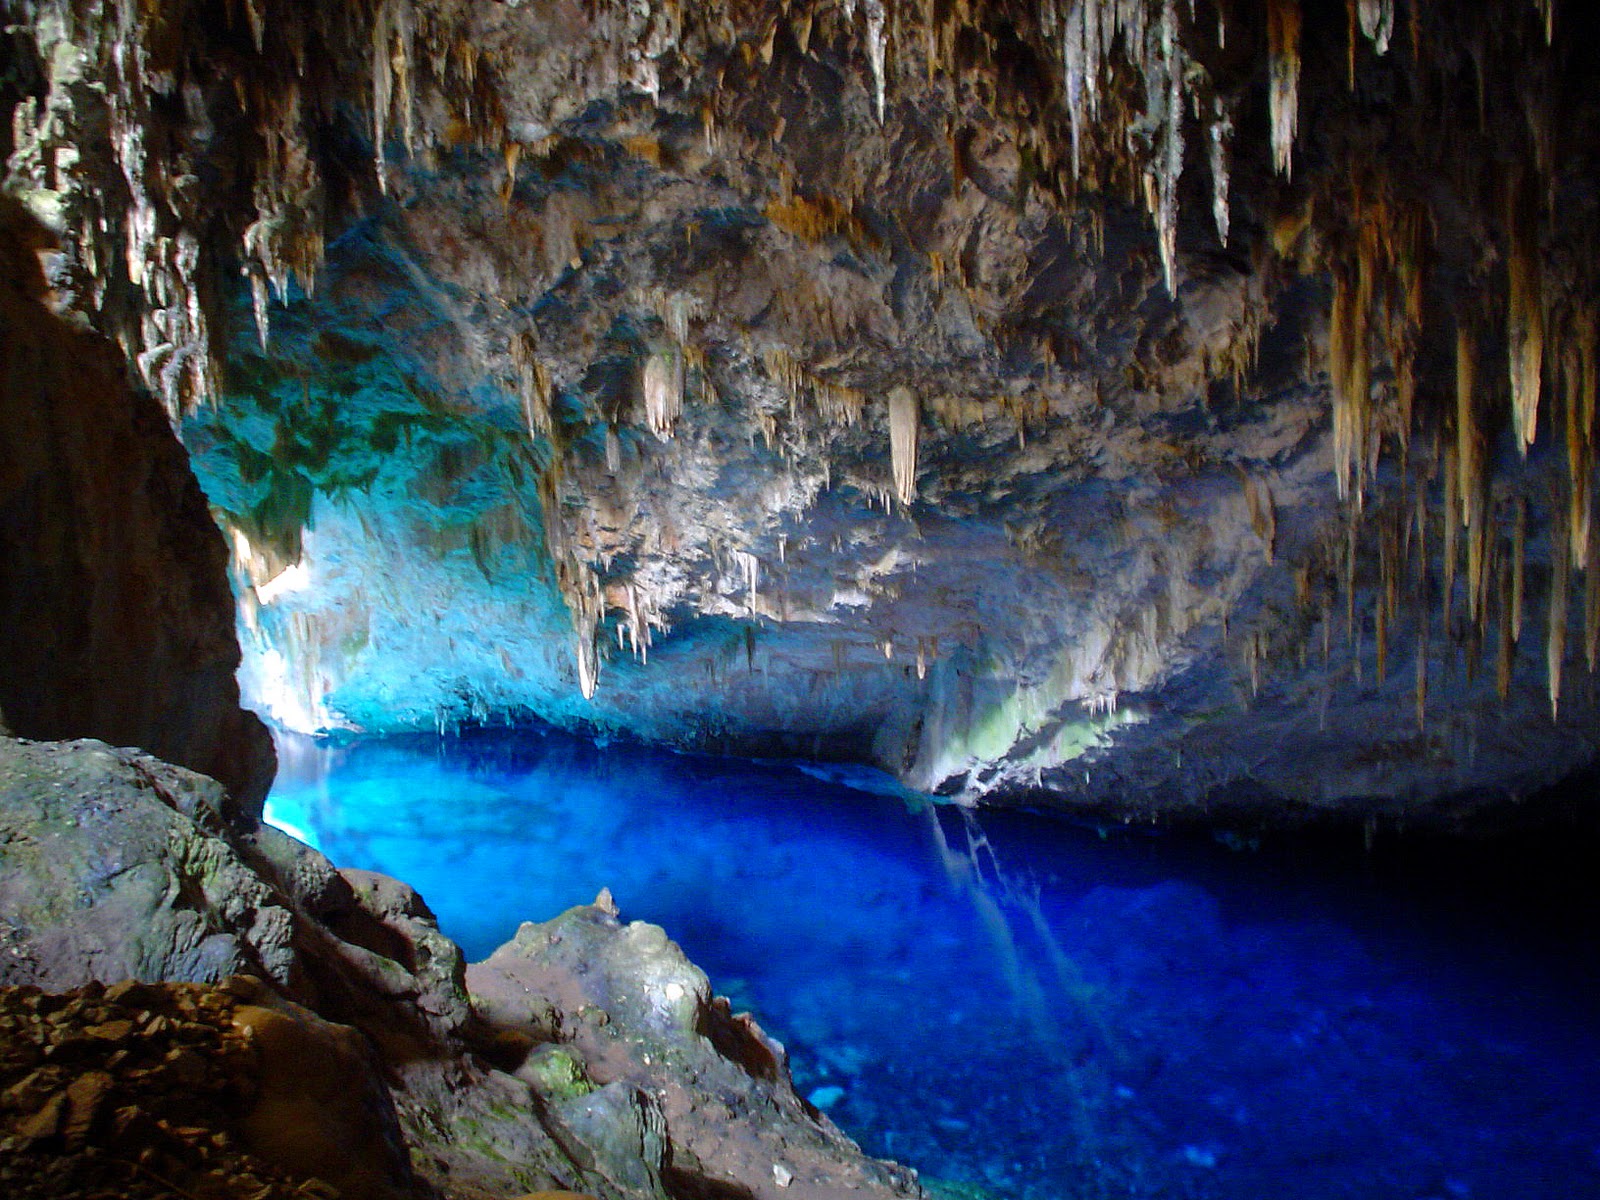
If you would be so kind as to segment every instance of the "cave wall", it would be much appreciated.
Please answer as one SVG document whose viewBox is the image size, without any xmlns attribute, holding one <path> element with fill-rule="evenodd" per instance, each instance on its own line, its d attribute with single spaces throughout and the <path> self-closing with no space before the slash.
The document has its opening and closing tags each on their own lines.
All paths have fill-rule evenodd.
<svg viewBox="0 0 1600 1200">
<path fill-rule="evenodd" d="M 923 789 L 1159 816 L 1232 804 L 1444 818 L 1545 784 L 1596 756 L 1600 589 L 1595 577 L 1597 94 L 1588 68 L 1600 22 L 1581 6 L 1506 0 L 1469 8 L 1388 0 L 1165 0 L 965 3 L 469 4 L 406 0 L 323 8 L 188 2 L 105 20 L 67 0 L 39 0 L 8 35 L 33 65 L 6 84 L 17 105 L 7 183 L 62 239 L 52 279 L 64 303 L 115 337 L 184 437 L 231 543 L 252 702 L 299 729 L 438 726 L 527 716 L 689 745 L 871 761 Z"/>
<path fill-rule="evenodd" d="M 257 813 L 272 779 L 274 759 L 270 738 L 258 718 L 240 708 L 234 672 L 239 662 L 225 548 L 182 448 L 156 399 L 128 384 L 119 348 L 54 310 L 40 259 L 57 253 L 48 234 L 11 199 L 0 199 L 0 606 L 0 711 L 13 734 L 38 739 L 93 737 L 118 745 L 134 746 L 222 781 L 241 812 Z"/>
</svg>

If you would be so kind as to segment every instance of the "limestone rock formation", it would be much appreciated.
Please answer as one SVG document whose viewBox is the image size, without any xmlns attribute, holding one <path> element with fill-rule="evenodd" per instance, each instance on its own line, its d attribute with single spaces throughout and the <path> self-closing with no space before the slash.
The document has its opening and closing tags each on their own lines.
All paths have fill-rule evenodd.
<svg viewBox="0 0 1600 1200">
<path fill-rule="evenodd" d="M 511 941 L 468 970 L 468 984 L 478 1011 L 496 1025 L 552 1044 L 529 1055 L 517 1075 L 565 1093 L 550 1109 L 554 1119 L 580 1137 L 589 1130 L 607 1149 L 594 1168 L 620 1184 L 629 1173 L 669 1195 L 740 1195 L 828 1200 L 858 1194 L 894 1195 L 917 1190 L 913 1178 L 902 1168 L 861 1158 L 841 1132 L 802 1100 L 792 1087 L 784 1051 L 746 1015 L 733 1016 L 725 999 L 714 998 L 707 978 L 657 926 L 637 921 L 622 925 L 608 894 L 592 905 L 574 908 L 545 924 L 525 923 Z M 640 1144 L 650 1149 L 644 1173 L 636 1163 Z"/>
<path fill-rule="evenodd" d="M 5 947 L 0 957 L 0 985 L 26 984 L 59 990 L 97 979 L 110 983 L 125 979 L 217 982 L 247 969 L 286 986 L 293 973 L 294 919 L 287 903 L 240 860 L 223 832 L 224 791 L 215 781 L 135 752 L 117 751 L 97 742 L 33 743 L 5 739 L 0 742 L 0 927 Z"/>
<path fill-rule="evenodd" d="M 317 1179 L 355 1200 L 437 1196 L 495 1200 L 536 1190 L 574 1190 L 598 1200 L 655 1200 L 712 1194 L 916 1197 L 922 1193 L 909 1171 L 870 1159 L 794 1093 L 780 1048 L 711 994 L 706 979 L 654 926 L 618 924 L 614 909 L 583 907 L 521 934 L 468 977 L 459 949 L 442 936 L 421 898 L 401 883 L 365 872 L 338 872 L 314 851 L 271 829 L 225 824 L 220 786 L 196 774 L 95 742 L 35 743 L 0 738 L 0 1029 L 0 1173 L 20 1154 L 12 1181 L 43 1179 L 59 1196 L 117 1184 L 155 1162 L 205 1196 L 281 1195 L 280 1183 Z"/>
<path fill-rule="evenodd" d="M 249 692 L 277 720 L 299 728 L 419 726 L 528 716 L 679 743 L 869 761 L 924 789 L 1163 817 L 1249 804 L 1274 813 L 1452 821 L 1493 798 L 1524 793 L 1595 757 L 1600 594 L 1593 567 L 1597 94 L 1587 65 L 1600 29 L 1587 6 L 1508 0 L 1469 6 L 1310 0 L 1008 0 L 984 5 L 840 0 L 608 3 L 385 0 L 313 10 L 278 0 L 87 10 L 70 0 L 27 0 L 11 33 L 9 185 L 61 239 L 51 276 L 61 303 L 115 337 L 179 426 L 233 545 Z"/>
</svg>

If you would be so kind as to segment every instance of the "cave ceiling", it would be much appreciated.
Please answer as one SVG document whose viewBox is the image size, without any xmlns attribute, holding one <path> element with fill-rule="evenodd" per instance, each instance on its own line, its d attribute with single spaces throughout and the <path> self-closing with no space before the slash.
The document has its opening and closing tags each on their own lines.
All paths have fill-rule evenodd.
<svg viewBox="0 0 1600 1200">
<path fill-rule="evenodd" d="M 1160 818 L 1250 806 L 1450 821 L 1591 762 L 1600 746 L 1593 677 L 1600 641 L 1595 522 L 1597 16 L 1557 0 L 1458 5 L 1386 0 L 753 0 L 737 3 L 392 0 L 310 7 L 273 0 L 107 4 L 11 2 L 4 36 L 7 185 L 56 236 L 46 261 L 59 311 L 114 338 L 180 430 L 234 553 L 247 692 L 288 727 L 381 729 L 534 718 L 673 744 L 873 763 L 918 789 Z"/>
</svg>

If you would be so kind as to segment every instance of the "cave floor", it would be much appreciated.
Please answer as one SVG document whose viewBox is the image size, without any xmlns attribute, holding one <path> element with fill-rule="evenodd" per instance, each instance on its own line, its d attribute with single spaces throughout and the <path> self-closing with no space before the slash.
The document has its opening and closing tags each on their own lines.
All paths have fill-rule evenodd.
<svg viewBox="0 0 1600 1200">
<path fill-rule="evenodd" d="M 1137 831 L 1083 829 L 1017 812 L 979 815 L 846 786 L 832 770 L 698 758 L 541 732 L 287 744 L 268 816 L 315 843 L 339 865 L 380 870 L 414 883 L 472 960 L 484 957 L 525 919 L 544 919 L 609 887 L 625 918 L 660 923 L 723 992 L 789 1047 L 797 1087 L 869 1151 L 916 1167 L 935 1196 L 1061 1200 L 1095 1197 L 1508 1200 L 1600 1195 L 1600 957 L 1593 914 L 1566 912 L 1557 923 L 1489 894 L 1469 903 L 1426 886 L 1396 887 L 1361 864 L 1300 849 L 1252 849 Z"/>
</svg>

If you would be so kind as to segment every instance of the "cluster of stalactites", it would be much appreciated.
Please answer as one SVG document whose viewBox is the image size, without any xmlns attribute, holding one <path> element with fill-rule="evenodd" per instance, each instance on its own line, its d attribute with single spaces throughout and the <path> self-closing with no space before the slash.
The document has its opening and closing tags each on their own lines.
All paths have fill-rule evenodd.
<svg viewBox="0 0 1600 1200">
<path fill-rule="evenodd" d="M 638 580 L 631 580 L 625 583 L 608 585 L 605 590 L 606 602 L 621 613 L 615 629 L 618 651 L 628 650 L 642 665 L 648 663 L 649 651 L 653 642 L 653 630 L 666 628 L 657 599 L 648 587 Z"/>
<path fill-rule="evenodd" d="M 513 336 L 510 342 L 510 355 L 516 376 L 517 389 L 530 441 L 536 443 L 551 436 L 554 430 L 553 408 L 554 386 L 549 367 L 539 355 L 532 334 L 522 330 Z"/>
<path fill-rule="evenodd" d="M 194 17 L 182 5 L 152 6 L 128 2 L 94 7 L 57 0 L 25 7 L 40 61 L 51 65 L 45 120 L 32 120 L 36 105 L 18 113 L 18 146 L 34 145 L 42 162 L 73 165 L 74 170 L 49 172 L 48 184 L 78 271 L 87 284 L 77 295 L 87 312 L 118 338 L 146 385 L 163 399 L 174 420 L 218 394 L 217 307 L 223 298 L 213 294 L 203 228 L 212 219 L 197 163 L 215 150 L 216 129 L 203 80 L 186 54 L 200 40 L 183 36 L 182 25 Z M 300 82 L 306 59 L 300 21 L 270 22 L 280 42 L 278 78 L 269 84 L 255 76 L 236 78 L 231 95 L 253 126 L 261 154 L 249 164 L 256 218 L 243 232 L 243 256 L 261 341 L 267 338 L 269 286 L 283 296 L 293 275 L 308 289 L 322 255 L 322 187 L 306 133 Z M 247 23 L 259 55 L 269 26 L 264 0 L 228 6 L 228 20 Z M 102 124 L 120 187 L 109 190 L 97 176 L 102 148 L 74 140 Z M 86 78 L 99 82 L 93 90 L 74 86 Z M 103 106 L 103 115 L 82 110 L 85 103 Z M 14 157 L 11 170 L 26 173 L 26 163 Z"/>
<path fill-rule="evenodd" d="M 1146 205 L 1153 219 L 1168 292 L 1176 294 L 1177 189 L 1184 162 L 1184 110 L 1200 68 L 1182 46 L 1176 0 L 1042 0 L 1039 11 L 1040 28 L 1059 54 L 1070 135 L 1070 159 L 1074 180 L 1081 176 L 1089 132 L 1100 122 L 1104 95 L 1111 85 L 1113 52 L 1118 48 L 1143 83 L 1143 114 L 1128 127 L 1129 144 L 1140 143 Z M 1213 209 L 1220 238 L 1226 242 L 1228 226 L 1227 175 L 1233 123 L 1224 101 L 1215 99 L 1207 137 L 1214 185 Z"/>
<path fill-rule="evenodd" d="M 1328 367 L 1332 394 L 1335 480 L 1339 497 L 1360 507 L 1381 447 L 1380 408 L 1373 403 L 1374 347 L 1382 349 L 1392 367 L 1396 402 L 1392 425 L 1402 444 L 1408 444 L 1416 393 L 1416 358 L 1422 331 L 1426 214 L 1417 204 L 1401 201 L 1382 186 L 1364 178 L 1351 181 L 1346 191 L 1352 243 L 1332 265 L 1332 300 L 1329 318 Z"/>
<path fill-rule="evenodd" d="M 234 65 L 226 88 L 208 85 L 215 70 L 198 6 L 146 4 L 131 0 L 93 6 L 82 0 L 39 0 L 18 7 L 53 78 L 45 106 L 27 102 L 16 116 L 19 149 L 10 168 L 59 198 L 52 202 L 84 282 L 77 301 L 121 343 L 148 386 L 162 397 L 174 419 L 218 396 L 221 295 L 215 294 L 208 227 L 216 222 L 199 162 L 241 148 L 222 144 L 218 130 L 243 129 L 248 158 L 241 165 L 254 210 L 234 251 L 249 289 L 259 342 L 268 345 L 271 302 L 287 300 L 292 283 L 310 293 L 324 256 L 325 198 L 313 131 L 326 117 L 327 95 L 312 96 L 327 70 L 317 59 L 358 51 L 362 37 L 370 44 L 372 126 L 377 182 L 387 184 L 386 148 L 391 129 L 397 127 L 409 153 L 418 139 L 419 86 L 428 79 L 482 144 L 501 140 L 492 92 L 479 82 L 480 50 L 452 20 L 423 20 L 410 0 L 383 0 L 357 6 L 299 6 L 276 0 L 229 0 L 223 20 L 248 32 L 255 54 Z M 119 177 L 119 188 L 106 189 L 97 174 L 101 148 L 73 141 L 98 126 L 106 130 L 104 149 Z M 104 113 L 81 112 L 86 97 Z"/>
<path fill-rule="evenodd" d="M 797 416 L 804 405 L 810 404 L 832 428 L 856 425 L 865 409 L 867 397 L 863 391 L 838 382 L 821 378 L 810 373 L 788 349 L 780 346 L 766 346 L 761 351 L 762 361 L 769 378 L 780 387 L 786 396 L 791 417 Z"/>
<path fill-rule="evenodd" d="M 1595 564 L 1596 307 L 1582 281 L 1547 270 L 1539 246 L 1538 189 L 1524 170 L 1514 174 L 1506 192 L 1503 308 L 1486 292 L 1456 318 L 1454 402 L 1433 414 L 1441 433 L 1443 519 L 1440 534 L 1442 626 L 1450 638 L 1477 646 L 1488 643 L 1492 612 L 1500 621 L 1497 683 L 1502 700 L 1509 692 L 1515 646 L 1522 637 L 1528 584 L 1525 558 L 1530 540 L 1547 547 L 1545 665 L 1552 718 L 1559 714 L 1573 571 L 1584 571 L 1584 651 L 1592 667 L 1600 642 L 1600 564 Z M 1422 325 L 1421 284 L 1426 220 L 1416 205 L 1402 205 L 1384 190 L 1359 181 L 1349 191 L 1351 242 L 1334 264 L 1328 364 L 1333 395 L 1335 472 L 1341 496 L 1349 498 L 1356 525 L 1385 423 L 1404 443 L 1413 423 L 1415 359 Z M 1511 442 L 1525 453 L 1538 435 L 1541 404 L 1551 418 L 1549 427 L 1566 445 L 1564 486 L 1550 504 L 1496 500 L 1511 484 L 1495 477 L 1493 451 L 1510 408 Z M 1377 350 L 1387 351 L 1398 402 L 1393 411 L 1378 403 L 1373 359 Z M 1426 622 L 1419 617 L 1418 712 L 1426 711 Z M 1395 615 L 1391 604 L 1376 611 L 1379 660 Z M 1507 374 L 1484 369 L 1484 347 L 1503 344 Z M 1426 545 L 1425 506 L 1419 488 L 1415 542 Z M 1503 312 L 1503 343 L 1492 327 L 1494 312 Z M 1529 530 L 1530 517 L 1542 514 L 1543 529 Z M 1454 610 L 1458 592 L 1465 601 L 1461 622 Z"/>
<path fill-rule="evenodd" d="M 674 351 L 654 351 L 647 356 L 640 372 L 640 389 L 646 424 L 658 439 L 665 441 L 672 437 L 675 425 L 682 412 L 684 385 L 684 367 L 681 353 Z"/>
<path fill-rule="evenodd" d="M 578 562 L 569 555 L 555 555 L 557 587 L 566 604 L 573 624 L 576 673 L 581 695 L 586 699 L 592 699 L 598 687 L 600 667 L 600 652 L 596 635 L 605 609 L 603 593 L 599 577 L 592 567 Z"/>
<path fill-rule="evenodd" d="M 684 293 L 671 293 L 651 287 L 638 298 L 655 312 L 671 339 L 671 346 L 654 348 L 646 356 L 639 370 L 639 392 L 646 425 L 660 441 L 670 440 L 682 412 L 691 369 L 697 372 L 704 384 L 704 358 L 702 350 L 691 338 L 691 320 L 701 315 L 702 305 L 698 298 Z"/>
<path fill-rule="evenodd" d="M 1600 668 L 1600 563 L 1595 562 L 1600 529 L 1588 520 L 1586 498 L 1581 534 L 1567 510 L 1558 506 L 1549 520 L 1545 569 L 1539 569 L 1529 521 L 1535 505 L 1514 486 L 1494 484 L 1485 474 L 1482 426 L 1473 415 L 1481 389 L 1476 338 L 1464 329 L 1457 343 L 1457 429 L 1408 466 L 1397 492 L 1378 498 L 1364 510 L 1349 509 L 1340 535 L 1296 571 L 1297 601 L 1307 618 L 1301 627 L 1309 639 L 1319 630 L 1324 665 L 1366 687 L 1363 671 L 1375 664 L 1377 686 L 1385 684 L 1397 640 L 1409 635 L 1414 651 L 1415 712 L 1419 732 L 1427 729 L 1430 691 L 1440 670 L 1464 672 L 1467 685 L 1477 678 L 1484 658 L 1493 655 L 1495 692 L 1503 704 L 1511 700 L 1519 648 L 1528 645 L 1529 613 L 1542 581 L 1544 606 L 1542 667 L 1551 720 L 1559 719 L 1573 610 L 1581 614 L 1582 656 L 1591 674 Z M 1250 635 L 1265 647 L 1267 658 L 1288 656 L 1293 650 L 1259 628 Z M 1340 665 L 1331 658 L 1332 630 L 1341 624 L 1349 662 Z M 1332 589 L 1318 597 L 1313 578 L 1332 576 Z M 1585 573 L 1581 594 L 1573 580 L 1579 569 Z M 1580 363 L 1578 389 L 1574 404 L 1583 404 Z M 1251 662 L 1252 673 L 1266 660 L 1257 655 Z M 1304 667 L 1307 647 L 1301 643 L 1298 654 Z M 1293 641 L 1288 626 L 1276 632 Z"/>
</svg>

